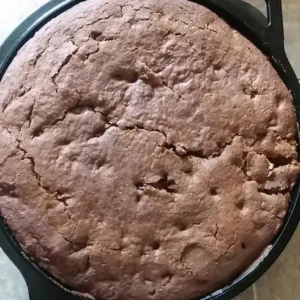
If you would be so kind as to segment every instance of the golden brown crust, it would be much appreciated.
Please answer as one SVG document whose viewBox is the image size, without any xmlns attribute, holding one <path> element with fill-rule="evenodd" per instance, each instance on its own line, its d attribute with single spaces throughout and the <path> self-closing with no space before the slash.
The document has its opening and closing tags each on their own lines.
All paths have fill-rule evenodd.
<svg viewBox="0 0 300 300">
<path fill-rule="evenodd" d="M 265 56 L 248 41 L 206 8 L 183 0 L 127 0 L 111 1 L 91 0 L 76 6 L 50 22 L 22 48 L 10 66 L 0 84 L 1 129 L 0 138 L 0 210 L 25 251 L 62 282 L 76 290 L 100 298 L 120 300 L 160 299 L 184 300 L 215 290 L 245 269 L 271 241 L 281 225 L 290 199 L 290 190 L 299 172 L 299 166 L 296 160 L 296 121 L 290 94 Z"/>
</svg>

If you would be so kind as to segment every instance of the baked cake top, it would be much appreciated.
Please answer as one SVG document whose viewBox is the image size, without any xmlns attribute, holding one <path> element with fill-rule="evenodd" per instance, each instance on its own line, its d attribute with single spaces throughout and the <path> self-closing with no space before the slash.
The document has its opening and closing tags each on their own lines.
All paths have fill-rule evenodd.
<svg viewBox="0 0 300 300">
<path fill-rule="evenodd" d="M 0 211 L 27 254 L 67 286 L 79 292 L 110 300 L 140 300 L 157 299 L 184 300 L 213 291 L 229 281 L 253 262 L 270 242 L 282 224 L 290 199 L 290 191 L 299 171 L 296 149 L 296 121 L 290 94 L 267 58 L 249 41 L 212 12 L 200 5 L 182 0 L 90 0 L 75 6 L 46 24 L 18 53 L 0 82 Z"/>
</svg>

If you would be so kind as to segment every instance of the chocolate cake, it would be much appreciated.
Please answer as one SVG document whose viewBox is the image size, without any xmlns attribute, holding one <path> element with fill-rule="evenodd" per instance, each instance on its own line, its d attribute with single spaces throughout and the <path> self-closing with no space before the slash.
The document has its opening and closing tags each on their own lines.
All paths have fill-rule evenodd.
<svg viewBox="0 0 300 300">
<path fill-rule="evenodd" d="M 214 13 L 201 5 L 183 0 L 88 0 L 77 5 L 48 22 L 17 54 L 0 82 L 0 212 L 27 255 L 61 283 L 72 290 L 90 295 L 96 299 L 119 300 L 186 300 L 212 292 L 228 283 L 247 268 L 272 241 L 282 224 L 290 201 L 290 192 L 299 172 L 296 147 L 296 119 L 291 95 L 268 59 L 249 41 Z"/>
</svg>

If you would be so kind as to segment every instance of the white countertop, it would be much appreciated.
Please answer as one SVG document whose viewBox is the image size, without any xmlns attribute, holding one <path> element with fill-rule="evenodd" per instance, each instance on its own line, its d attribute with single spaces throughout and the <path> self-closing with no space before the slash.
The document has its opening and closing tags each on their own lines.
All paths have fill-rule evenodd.
<svg viewBox="0 0 300 300">
<path fill-rule="evenodd" d="M 26 284 L 20 273 L 16 267 L 12 264 L 0 248 L 0 300 L 29 300 L 29 297 Z"/>
<path fill-rule="evenodd" d="M 35 10 L 39 7 L 47 2 L 47 0 L 1 0 L 0 3 L 0 44 L 8 36 L 11 31 L 19 25 L 21 21 L 22 21 Z"/>
</svg>

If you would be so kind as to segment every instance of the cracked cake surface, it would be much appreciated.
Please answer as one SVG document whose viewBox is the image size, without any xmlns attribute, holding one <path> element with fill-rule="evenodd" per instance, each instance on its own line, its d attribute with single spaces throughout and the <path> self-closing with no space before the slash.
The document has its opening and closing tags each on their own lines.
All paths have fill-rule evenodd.
<svg viewBox="0 0 300 300">
<path fill-rule="evenodd" d="M 211 292 L 227 283 L 251 264 L 271 241 L 281 226 L 290 201 L 290 192 L 299 172 L 296 148 L 296 121 L 291 95 L 266 57 L 249 41 L 207 8 L 184 0 L 90 0 L 75 6 L 46 24 L 19 52 L 9 67 L 0 83 L 0 211 L 25 252 L 62 283 L 75 291 L 110 300 L 185 300 Z"/>
</svg>

